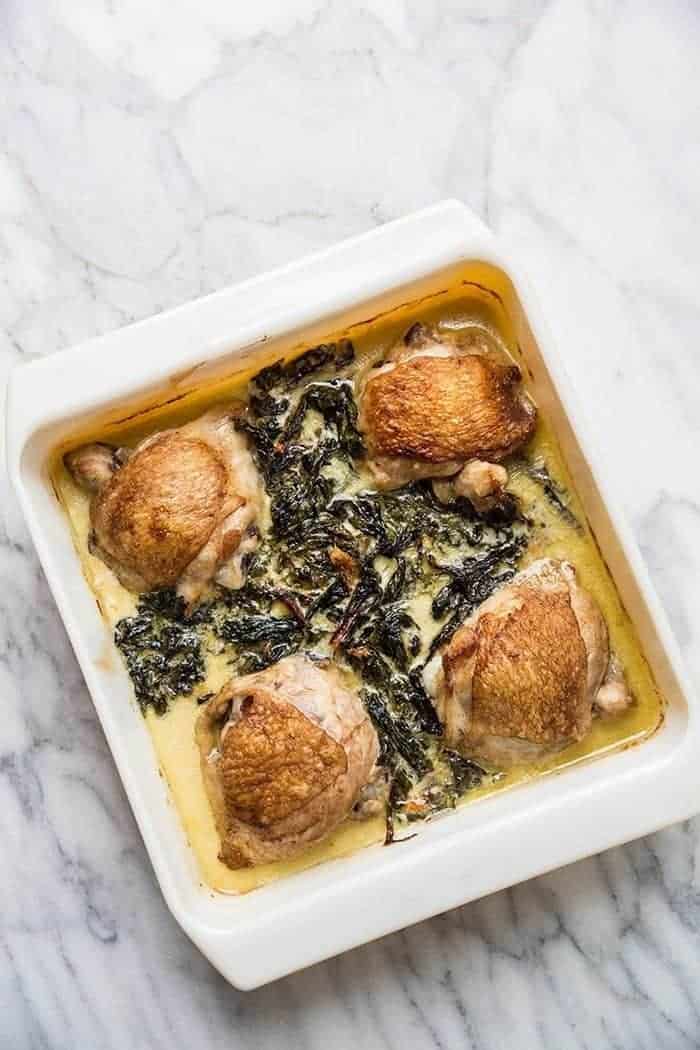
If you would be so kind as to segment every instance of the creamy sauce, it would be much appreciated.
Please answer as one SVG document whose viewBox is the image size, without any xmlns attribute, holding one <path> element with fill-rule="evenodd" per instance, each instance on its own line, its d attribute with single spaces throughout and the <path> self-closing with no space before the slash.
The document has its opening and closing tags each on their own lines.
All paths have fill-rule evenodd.
<svg viewBox="0 0 700 1050">
<path fill-rule="evenodd" d="M 565 558 L 575 565 L 581 584 L 595 597 L 608 624 L 611 647 L 622 665 L 636 702 L 624 714 L 610 719 L 596 718 L 587 738 L 540 762 L 520 766 L 466 794 L 462 804 L 508 789 L 535 777 L 643 739 L 657 728 L 662 718 L 662 703 L 630 622 L 589 529 L 552 430 L 540 416 L 536 433 L 525 451 L 529 459 L 543 461 L 552 479 L 567 491 L 569 508 L 581 524 L 574 528 L 543 494 L 541 486 L 516 466 L 510 473 L 509 490 L 519 498 L 524 512 L 535 524 L 521 567 L 540 557 Z M 233 872 L 218 860 L 219 842 L 200 770 L 200 756 L 194 740 L 194 724 L 198 714 L 197 695 L 217 691 L 232 673 L 223 655 L 209 655 L 207 680 L 196 687 L 191 697 L 180 698 L 163 717 L 149 709 L 146 719 L 159 766 L 165 777 L 199 867 L 202 881 L 214 890 L 231 893 L 246 892 L 268 882 L 383 840 L 384 820 L 347 821 L 321 843 L 296 859 Z M 74 484 L 58 456 L 51 476 L 70 523 L 73 537 L 86 576 L 111 631 L 121 618 L 135 612 L 135 596 L 126 591 L 108 568 L 88 551 L 89 513 L 87 494 Z M 359 337 L 352 333 L 358 355 L 373 358 L 385 352 L 414 318 L 397 317 Z M 463 302 L 420 311 L 420 317 L 452 327 L 488 322 L 482 301 Z M 149 427 L 111 428 L 107 439 L 133 445 L 151 430 L 177 424 L 193 414 L 170 414 Z M 434 633 L 437 627 L 430 619 L 429 596 L 422 595 L 410 609 L 419 625 Z M 225 392 L 226 396 L 244 397 L 247 377 L 244 373 Z M 354 479 L 352 488 L 359 488 L 366 478 Z M 93 430 L 89 437 L 108 435 Z M 314 425 L 311 415 L 306 426 Z M 115 653 L 115 666 L 121 658 Z"/>
</svg>

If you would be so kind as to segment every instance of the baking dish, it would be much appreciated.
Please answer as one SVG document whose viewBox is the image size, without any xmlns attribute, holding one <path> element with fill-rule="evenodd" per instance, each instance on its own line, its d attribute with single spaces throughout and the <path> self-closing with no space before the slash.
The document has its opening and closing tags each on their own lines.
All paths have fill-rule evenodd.
<svg viewBox="0 0 700 1050">
<path fill-rule="evenodd" d="M 601 477 L 599 459 L 584 428 L 537 303 L 518 267 L 498 241 L 461 203 L 447 201 L 274 272 L 14 371 L 8 388 L 7 439 L 9 470 L 45 571 L 84 674 L 166 900 L 178 922 L 222 974 L 239 988 L 251 988 L 454 906 L 690 816 L 698 810 L 698 709 L 688 686 L 675 643 L 632 536 Z M 437 297 L 466 277 L 498 298 L 514 329 L 535 396 L 555 428 L 598 543 L 640 639 L 665 703 L 663 725 L 648 740 L 464 807 L 424 827 L 413 840 L 390 850 L 377 845 L 235 898 L 217 894 L 203 886 L 163 778 L 159 775 L 149 735 L 131 695 L 131 687 L 83 574 L 64 515 L 52 489 L 48 470 L 52 453 L 99 415 L 106 428 L 130 416 L 156 417 L 163 406 L 196 398 L 203 387 L 214 388 L 218 379 L 293 349 Z"/>
</svg>

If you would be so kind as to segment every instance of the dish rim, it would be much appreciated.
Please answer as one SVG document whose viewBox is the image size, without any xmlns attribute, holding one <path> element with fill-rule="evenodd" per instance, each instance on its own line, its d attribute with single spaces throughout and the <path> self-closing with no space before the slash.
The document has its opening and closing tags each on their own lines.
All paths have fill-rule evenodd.
<svg viewBox="0 0 700 1050">
<path fill-rule="evenodd" d="M 663 608 L 656 595 L 634 537 L 620 509 L 551 338 L 539 303 L 517 261 L 460 201 L 445 201 L 281 268 L 54 355 L 17 367 L 9 379 L 6 411 L 8 471 L 61 616 L 67 630 L 168 906 L 183 929 L 227 979 L 238 988 L 250 989 L 435 914 L 691 816 L 699 810 L 700 764 L 693 760 L 700 734 L 697 703 Z M 452 265 L 478 259 L 499 268 L 511 282 L 611 524 L 613 541 L 619 545 L 660 646 L 653 660 L 645 653 L 655 673 L 660 660 L 687 717 L 665 727 L 637 748 L 624 749 L 463 809 L 422 828 L 414 846 L 386 850 L 374 846 L 234 898 L 186 883 L 197 879 L 192 856 L 175 858 L 190 851 L 151 752 L 152 777 L 143 773 L 144 743 L 115 708 L 132 699 L 126 671 L 99 668 L 105 633 L 75 551 L 70 565 L 55 528 L 47 522 L 47 480 L 41 455 L 51 434 L 72 419 L 165 383 L 207 361 L 244 356 L 265 341 L 324 320 Z M 483 861 L 475 872 L 469 861 L 476 849 Z M 637 801 L 646 781 L 649 792 L 644 808 Z M 571 805 L 577 806 L 578 820 L 571 821 Z M 517 844 L 527 834 L 528 851 Z"/>
</svg>

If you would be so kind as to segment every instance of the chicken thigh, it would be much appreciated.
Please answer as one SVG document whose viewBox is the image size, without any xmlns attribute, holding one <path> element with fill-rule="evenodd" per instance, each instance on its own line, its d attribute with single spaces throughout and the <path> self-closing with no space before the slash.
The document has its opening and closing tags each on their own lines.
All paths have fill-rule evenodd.
<svg viewBox="0 0 700 1050">
<path fill-rule="evenodd" d="M 610 660 L 607 626 L 595 601 L 577 582 L 575 571 L 570 563 L 542 558 L 514 577 L 510 584 L 493 594 L 463 623 L 445 649 L 436 682 L 435 705 L 449 744 L 466 753 L 505 766 L 518 762 L 535 760 L 584 737 L 590 729 L 594 706 L 606 713 L 618 713 L 632 702 L 623 679 Z"/>
<path fill-rule="evenodd" d="M 262 487 L 244 436 L 233 429 L 234 410 L 217 408 L 181 427 L 156 433 L 131 450 L 96 444 L 85 445 L 65 455 L 66 467 L 76 481 L 90 492 L 91 550 L 113 570 L 125 588 L 137 592 L 175 586 L 189 606 L 195 602 L 213 578 L 231 588 L 242 584 L 241 557 L 257 543 L 256 519 L 260 512 Z"/>
<path fill-rule="evenodd" d="M 384 363 L 365 378 L 360 394 L 360 426 L 365 436 L 372 471 L 379 488 L 394 488 L 419 478 L 445 478 L 456 475 L 456 494 L 466 495 L 482 510 L 500 499 L 508 475 L 497 463 L 524 443 L 534 431 L 537 410 L 520 392 L 521 370 L 506 359 L 485 331 L 476 328 L 461 332 L 446 332 L 417 323 L 405 334 L 403 342 L 393 349 Z"/>
<path fill-rule="evenodd" d="M 220 859 L 231 868 L 245 867 L 294 856 L 324 837 L 348 816 L 372 778 L 379 751 L 377 736 L 356 692 L 346 685 L 339 670 L 331 665 L 321 666 L 302 655 L 288 657 L 263 671 L 230 681 L 202 710 L 196 726 L 203 776 L 221 842 Z"/>
</svg>

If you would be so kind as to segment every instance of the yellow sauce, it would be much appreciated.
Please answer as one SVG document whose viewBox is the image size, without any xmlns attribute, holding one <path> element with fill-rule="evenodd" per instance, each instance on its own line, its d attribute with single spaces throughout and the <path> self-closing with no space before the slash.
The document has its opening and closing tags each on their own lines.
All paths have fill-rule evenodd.
<svg viewBox="0 0 700 1050">
<path fill-rule="evenodd" d="M 540 486 L 523 472 L 512 470 L 508 489 L 520 498 L 523 511 L 535 524 L 521 567 L 540 557 L 564 558 L 574 564 L 582 584 L 595 597 L 607 621 L 612 649 L 620 660 L 636 703 L 617 718 L 596 718 L 588 737 L 544 760 L 511 769 L 506 775 L 467 794 L 462 804 L 511 788 L 534 777 L 642 740 L 657 728 L 662 718 L 662 703 L 632 626 L 588 527 L 552 429 L 540 416 L 537 431 L 525 452 L 530 459 L 542 459 L 551 477 L 568 491 L 570 508 L 583 527 L 573 529 L 543 495 Z M 320 844 L 296 859 L 233 872 L 218 860 L 218 838 L 200 772 L 199 753 L 194 741 L 194 725 L 198 712 L 197 695 L 218 690 L 230 675 L 224 656 L 209 657 L 207 679 L 188 697 L 179 699 L 163 717 L 150 712 L 145 716 L 160 769 L 166 779 L 205 884 L 219 892 L 240 893 L 384 839 L 384 818 L 346 822 Z M 89 553 L 87 542 L 89 523 L 88 496 L 71 481 L 58 454 L 52 472 L 53 484 L 70 522 L 74 542 L 86 576 L 110 629 L 124 616 L 134 613 L 136 602 L 101 561 Z M 482 299 L 463 300 L 420 311 L 420 318 L 456 325 L 475 322 L 494 324 Z M 403 314 L 359 334 L 351 332 L 358 355 L 382 353 L 412 321 Z M 95 430 L 80 439 L 100 437 L 132 445 L 152 430 L 181 422 L 195 414 L 191 403 L 188 411 L 170 412 L 145 428 L 141 425 Z M 239 373 L 234 384 L 218 387 L 214 396 L 244 396 L 248 375 Z M 515 349 L 501 325 L 499 334 L 511 351 Z M 199 396 L 195 411 L 201 411 L 207 399 Z"/>
</svg>

